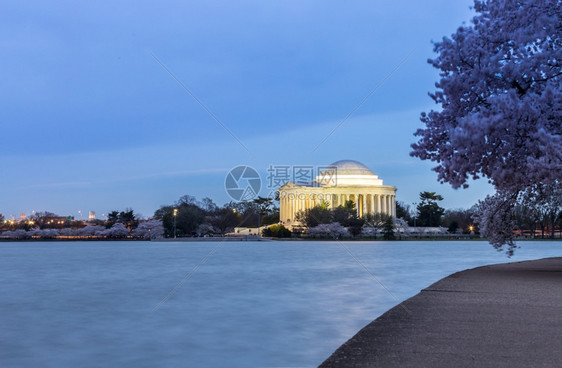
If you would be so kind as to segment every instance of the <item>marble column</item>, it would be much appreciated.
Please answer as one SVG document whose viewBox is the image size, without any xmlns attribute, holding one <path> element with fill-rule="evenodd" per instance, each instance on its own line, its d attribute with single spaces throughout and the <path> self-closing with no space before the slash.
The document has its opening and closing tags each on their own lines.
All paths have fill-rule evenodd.
<svg viewBox="0 0 562 368">
<path fill-rule="evenodd" d="M 389 203 L 388 200 L 388 195 L 385 195 L 384 198 L 385 212 L 388 216 L 390 213 L 388 212 L 390 212 L 388 204 Z"/>
<path fill-rule="evenodd" d="M 286 203 L 285 198 L 281 198 L 280 201 L 280 220 L 283 224 L 286 220 Z"/>
<path fill-rule="evenodd" d="M 367 199 L 366 194 L 363 194 L 362 197 L 362 202 L 361 209 L 362 209 L 361 213 L 361 217 L 364 217 L 366 215 L 367 211 Z"/>
<path fill-rule="evenodd" d="M 363 217 L 364 213 L 364 196 L 361 194 L 359 194 L 358 197 L 358 201 L 359 205 L 358 208 L 359 212 L 358 217 Z"/>
<path fill-rule="evenodd" d="M 391 215 L 390 200 L 390 196 L 388 195 L 386 195 L 386 210 L 388 215 Z"/>
</svg>

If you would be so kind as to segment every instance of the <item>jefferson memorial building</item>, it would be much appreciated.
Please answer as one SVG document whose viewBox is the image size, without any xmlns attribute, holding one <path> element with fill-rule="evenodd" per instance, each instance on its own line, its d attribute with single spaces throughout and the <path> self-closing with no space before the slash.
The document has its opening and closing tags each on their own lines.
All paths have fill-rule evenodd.
<svg viewBox="0 0 562 368">
<path fill-rule="evenodd" d="M 321 171 L 313 182 L 307 185 L 299 185 L 289 182 L 279 188 L 280 210 L 280 221 L 287 226 L 293 226 L 299 224 L 296 218 L 296 213 L 325 203 L 330 209 L 344 204 L 349 200 L 353 201 L 359 217 L 363 217 L 367 214 L 382 213 L 396 217 L 396 208 L 395 201 L 397 188 L 389 185 L 383 185 L 383 181 L 367 167 L 359 162 L 351 160 L 341 160 L 327 166 L 325 170 Z"/>
</svg>

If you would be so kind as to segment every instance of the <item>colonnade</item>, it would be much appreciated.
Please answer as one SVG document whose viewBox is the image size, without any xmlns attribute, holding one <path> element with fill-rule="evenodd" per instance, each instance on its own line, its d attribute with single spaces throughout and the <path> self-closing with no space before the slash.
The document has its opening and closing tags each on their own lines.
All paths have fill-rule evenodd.
<svg viewBox="0 0 562 368">
<path fill-rule="evenodd" d="M 329 208 L 334 208 L 341 205 L 345 205 L 346 201 L 352 200 L 355 205 L 358 217 L 363 217 L 367 214 L 384 213 L 392 216 L 396 216 L 396 199 L 395 194 L 367 193 L 359 193 L 361 192 L 343 194 L 339 193 L 328 193 L 314 194 L 282 192 L 280 196 L 280 221 L 294 223 L 296 215 L 299 211 L 303 211 L 321 204 L 326 201 Z"/>
</svg>

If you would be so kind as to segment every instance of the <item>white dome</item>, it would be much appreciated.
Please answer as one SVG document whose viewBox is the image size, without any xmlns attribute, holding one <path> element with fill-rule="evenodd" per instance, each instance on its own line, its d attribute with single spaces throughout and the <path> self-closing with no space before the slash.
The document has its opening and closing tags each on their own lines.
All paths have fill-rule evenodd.
<svg viewBox="0 0 562 368">
<path fill-rule="evenodd" d="M 341 160 L 333 163 L 328 166 L 336 167 L 338 174 L 347 175 L 375 175 L 368 167 L 361 163 L 357 161 L 351 160 Z"/>
<path fill-rule="evenodd" d="M 350 160 L 341 160 L 333 163 L 325 170 L 317 176 L 316 181 L 323 186 L 366 186 L 383 185 L 383 181 L 366 166 L 358 161 Z"/>
</svg>

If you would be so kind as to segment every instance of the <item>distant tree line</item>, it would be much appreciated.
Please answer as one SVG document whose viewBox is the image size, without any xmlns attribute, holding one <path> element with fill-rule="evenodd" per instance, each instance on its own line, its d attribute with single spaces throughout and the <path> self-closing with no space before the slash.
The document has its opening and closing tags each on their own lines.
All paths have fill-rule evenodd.
<svg viewBox="0 0 562 368">
<path fill-rule="evenodd" d="M 194 196 L 184 195 L 172 204 L 161 206 L 154 214 L 153 218 L 146 220 L 142 219 L 131 209 L 109 211 L 106 220 L 97 220 L 87 221 L 77 220 L 70 216 L 65 217 L 49 212 L 39 212 L 24 220 L 6 220 L 0 213 L 0 232 L 3 237 L 22 239 L 37 237 L 46 238 L 53 238 L 61 236 L 76 237 L 100 237 L 115 238 L 134 237 L 153 238 L 158 236 L 173 237 L 175 232 L 176 237 L 221 235 L 233 231 L 235 227 L 255 227 L 279 223 L 279 209 L 272 198 L 258 197 L 252 201 L 230 202 L 221 207 L 217 205 L 209 198 L 205 198 L 198 202 Z M 274 236 L 286 236 L 291 233 L 285 228 L 274 230 Z"/>
<path fill-rule="evenodd" d="M 514 207 L 507 218 L 516 236 L 537 237 L 545 238 L 547 237 L 554 238 L 557 232 L 561 237 L 562 227 L 562 186 L 552 185 L 547 186 L 536 184 L 518 196 Z M 415 209 L 403 202 L 396 202 L 397 217 L 405 220 L 409 226 L 428 226 L 433 227 L 442 226 L 448 228 L 449 233 L 479 233 L 478 220 L 479 211 L 478 204 L 468 209 L 444 209 L 437 204 L 444 198 L 434 192 L 420 192 L 420 200 Z"/>
<path fill-rule="evenodd" d="M 162 221 L 166 237 L 173 237 L 174 233 L 178 237 L 224 234 L 233 231 L 235 227 L 257 227 L 279 223 L 279 210 L 272 198 L 258 197 L 250 201 L 230 202 L 220 207 L 215 204 L 211 198 L 205 198 L 198 202 L 194 196 L 184 195 L 173 204 L 161 206 L 154 214 L 154 218 Z"/>
<path fill-rule="evenodd" d="M 337 238 L 363 236 L 373 237 L 382 236 L 386 239 L 394 239 L 397 228 L 412 227 L 445 227 L 450 234 L 476 234 L 480 231 L 475 217 L 479 215 L 478 205 L 465 209 L 445 209 L 438 204 L 444 197 L 434 192 L 422 191 L 419 196 L 419 202 L 412 206 L 403 202 L 396 202 L 396 218 L 380 213 L 358 217 L 354 201 L 348 201 L 338 207 L 330 208 L 328 203 L 324 202 L 317 206 L 297 213 L 296 218 L 302 226 L 289 230 L 279 223 L 279 210 L 273 198 L 258 197 L 252 201 L 230 202 L 220 207 L 207 197 L 198 202 L 194 196 L 184 195 L 172 204 L 162 206 L 147 220 L 141 218 L 131 209 L 109 211 L 107 220 L 82 221 L 48 212 L 39 212 L 22 221 L 6 220 L 0 213 L 0 232 L 2 237 L 15 239 L 73 237 L 132 238 L 151 239 L 161 237 L 215 236 L 232 232 L 235 227 L 252 227 L 267 226 L 262 233 L 266 237 L 289 237 L 305 233 L 309 236 Z M 508 219 L 510 225 L 519 236 L 534 237 L 554 237 L 562 234 L 562 186 L 548 186 L 536 184 L 518 197 Z"/>
<path fill-rule="evenodd" d="M 538 232 L 542 238 L 549 237 L 554 238 L 557 231 L 559 235 L 562 230 L 562 184 L 558 181 L 551 185 L 534 184 L 518 195 L 515 201 L 515 205 L 511 211 L 511 226 L 517 233 L 526 235 L 535 236 Z"/>
<path fill-rule="evenodd" d="M 16 221 L 3 219 L 0 223 L 0 234 L 3 238 L 14 239 L 28 239 L 39 238 L 44 239 L 67 238 L 97 238 L 118 239 L 129 238 L 152 239 L 164 236 L 164 229 L 161 221 L 154 219 L 142 220 L 130 208 L 123 211 L 113 211 L 109 212 L 107 220 L 94 220 L 90 221 L 76 220 L 71 216 L 63 217 L 48 211 L 35 213 L 27 219 Z"/>
</svg>

